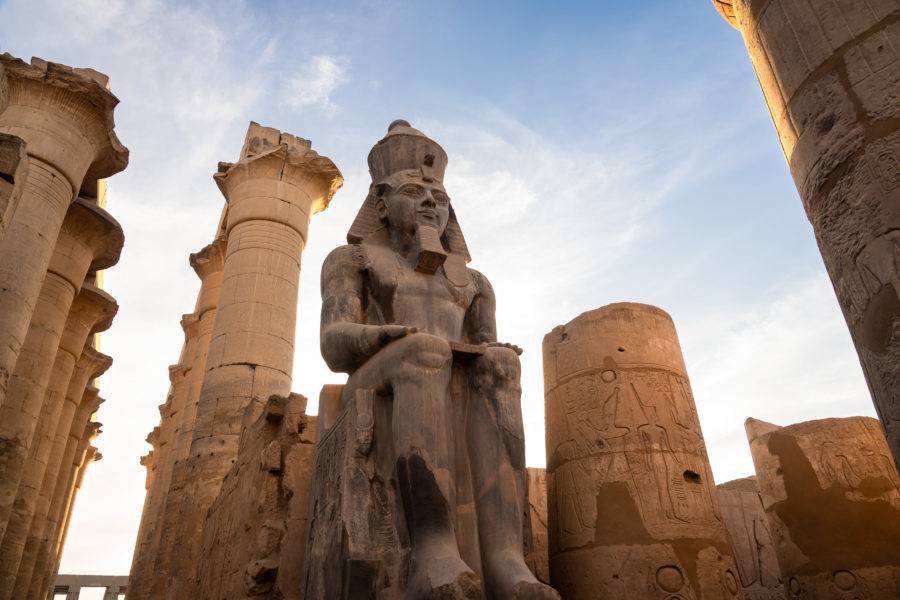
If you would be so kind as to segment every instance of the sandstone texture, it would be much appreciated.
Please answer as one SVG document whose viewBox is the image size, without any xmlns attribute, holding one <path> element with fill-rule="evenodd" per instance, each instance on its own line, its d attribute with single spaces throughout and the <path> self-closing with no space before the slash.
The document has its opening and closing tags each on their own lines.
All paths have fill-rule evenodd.
<svg viewBox="0 0 900 600">
<path fill-rule="evenodd" d="M 294 399 L 287 403 L 296 408 L 299 402 L 290 392 L 300 264 L 312 215 L 325 209 L 343 180 L 331 161 L 313 151 L 309 141 L 251 122 L 238 163 L 220 163 L 214 178 L 227 201 L 212 243 L 189 258 L 202 283 L 194 312 L 183 316 L 184 343 L 177 363 L 169 367 L 170 389 L 164 404 L 160 406 L 160 424 L 148 438 L 154 449 L 142 462 L 147 468 L 147 493 L 130 574 L 129 599 L 210 597 L 221 592 L 227 597 L 248 597 L 297 589 L 305 541 L 306 493 L 312 461 L 312 445 L 302 441 L 299 431 L 265 428 L 262 412 L 270 398 Z M 261 498 L 254 507 L 266 514 L 266 524 L 281 520 L 292 538 L 276 549 L 245 546 L 248 521 L 236 522 L 245 500 L 252 502 L 261 490 L 277 489 L 282 496 Z M 259 436 L 284 445 L 285 471 L 270 479 L 249 467 L 240 448 L 254 448 Z M 298 563 L 294 569 L 284 569 L 278 577 L 268 567 L 252 575 L 245 574 L 248 564 L 232 562 L 245 559 L 256 565 L 269 564 L 277 555 Z M 306 483 L 293 484 L 282 479 L 305 471 Z M 294 427 L 302 415 L 291 413 L 283 427 Z M 257 554 L 237 554 L 236 547 Z M 245 575 L 257 584 L 243 584 Z"/>
<path fill-rule="evenodd" d="M 793 176 L 857 350 L 868 385 L 896 463 L 900 464 L 900 298 L 900 165 L 900 5 L 894 0 L 871 0 L 851 2 L 824 0 L 713 0 L 724 17 L 741 31 Z"/>
<path fill-rule="evenodd" d="M 723 483 L 717 486 L 717 490 L 725 523 L 730 537 L 741 583 L 746 600 L 784 600 L 784 588 L 773 540 L 755 476 Z"/>
<path fill-rule="evenodd" d="M 523 554 L 523 522 L 528 514 L 517 346 L 497 341 L 494 294 L 485 276 L 465 266 L 470 256 L 443 183 L 448 154 L 439 145 L 403 120 L 397 120 L 367 157 L 373 184 L 347 236 L 349 244 L 333 250 L 322 267 L 321 349 L 329 368 L 350 375 L 345 386 L 326 386 L 320 397 L 317 447 L 310 501 L 310 532 L 304 568 L 304 587 L 306 599 L 371 598 L 559 598 L 555 592 L 533 576 Z"/>
<path fill-rule="evenodd" d="M 45 597 L 52 586 L 76 494 L 88 464 L 101 456 L 91 444 L 101 428 L 93 416 L 102 400 L 91 383 L 110 366 L 111 359 L 97 351 L 97 333 L 109 328 L 118 307 L 114 299 L 101 289 L 102 271 L 116 264 L 125 239 L 120 224 L 105 209 L 105 182 L 97 180 L 125 169 L 128 153 L 115 136 L 112 115 L 117 100 L 109 91 L 107 77 L 90 69 L 77 69 L 36 59 L 29 64 L 6 54 L 0 56 L 0 339 L 0 503 L 0 599 Z"/>
<path fill-rule="evenodd" d="M 743 597 L 735 561 L 724 524 L 689 383 L 673 322 L 667 313 L 650 305 L 618 303 L 587 312 L 544 336 L 544 360 L 550 579 L 564 598 L 694 598 L 698 600 Z"/>
<path fill-rule="evenodd" d="M 750 418 L 745 424 L 759 484 L 760 494 L 770 527 L 787 599 L 825 600 L 900 597 L 900 484 L 900 480 L 878 422 L 865 416 L 839 419 L 825 419 L 782 427 Z"/>
<path fill-rule="evenodd" d="M 270 398 L 256 422 L 249 422 L 250 412 L 245 414 L 246 421 L 242 429 L 237 460 L 223 480 L 222 488 L 208 513 L 203 532 L 202 554 L 197 569 L 197 578 L 203 582 L 198 598 L 213 600 L 224 598 L 302 598 L 302 569 L 306 544 L 310 481 L 312 472 L 316 417 L 305 415 L 306 398 L 295 394 L 286 398 L 275 396 Z"/>
</svg>

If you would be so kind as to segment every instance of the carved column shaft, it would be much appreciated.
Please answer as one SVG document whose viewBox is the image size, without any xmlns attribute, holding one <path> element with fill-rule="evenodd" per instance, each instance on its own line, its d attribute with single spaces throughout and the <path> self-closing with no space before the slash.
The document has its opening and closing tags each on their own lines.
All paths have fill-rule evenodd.
<svg viewBox="0 0 900 600">
<path fill-rule="evenodd" d="M 273 394 L 285 396 L 290 392 L 300 262 L 311 215 L 325 208 L 343 179 L 331 161 L 312 152 L 307 141 L 251 123 L 240 161 L 233 165 L 222 164 L 215 178 L 228 203 L 226 255 L 212 336 L 199 400 L 186 478 L 189 485 L 184 492 L 176 537 L 177 556 L 172 557 L 166 593 L 172 597 L 189 597 L 190 574 L 198 559 L 204 514 L 218 493 L 222 480 L 235 459 L 242 420 L 248 410 L 257 416 L 264 402 Z"/>
<path fill-rule="evenodd" d="M 106 88 L 106 76 L 89 69 L 76 69 L 35 59 L 29 65 L 4 53 L 0 60 L 6 71 L 9 91 L 9 106 L 0 115 L 0 134 L 14 135 L 25 141 L 29 159 L 27 175 L 17 209 L 0 240 L 0 337 L 6 341 L 0 346 L 0 405 L 4 402 L 7 385 L 26 335 L 60 226 L 85 176 L 104 177 L 123 170 L 127 163 L 127 151 L 113 134 L 112 110 L 118 101 Z"/>
<path fill-rule="evenodd" d="M 61 228 L 31 324 L 0 410 L 0 528 L 4 531 L 0 548 L 0 600 L 6 600 L 12 592 L 13 584 L 43 478 L 43 469 L 50 446 L 44 442 L 55 429 L 60 404 L 44 406 L 44 399 L 63 330 L 75 295 L 80 289 L 88 270 L 106 268 L 117 262 L 123 241 L 121 226 L 103 210 L 80 199 L 72 205 Z"/>
<path fill-rule="evenodd" d="M 185 470 L 195 426 L 198 402 L 205 370 L 224 266 L 225 238 L 219 238 L 200 252 L 191 256 L 189 261 L 202 282 L 195 307 L 195 312 L 187 322 L 186 332 L 194 341 L 191 362 L 192 368 L 185 374 L 188 381 L 184 414 L 174 450 L 174 460 L 170 485 L 163 510 L 162 523 L 162 541 L 152 569 L 153 579 L 150 589 L 152 598 L 164 597 L 170 562 L 174 546 L 179 514 L 185 482 Z"/>
<path fill-rule="evenodd" d="M 751 418 L 745 423 L 762 501 L 771 531 L 784 585 L 785 598 L 792 600 L 842 600 L 846 598 L 900 598 L 900 480 L 878 422 L 866 416 L 812 421 L 781 427 Z"/>
<path fill-rule="evenodd" d="M 72 474 L 68 499 L 60 529 L 56 537 L 57 542 L 52 567 L 46 575 L 40 589 L 48 595 L 57 575 L 78 492 L 82 486 L 88 465 L 92 462 L 101 460 L 102 456 L 96 447 L 89 445 L 91 440 L 95 439 L 99 433 L 99 424 L 92 423 L 85 426 L 85 432 L 82 437 L 87 443 L 81 445 L 78 452 L 78 461 L 72 465 Z"/>
<path fill-rule="evenodd" d="M 863 370 L 895 460 L 900 465 L 900 265 L 895 258 L 900 252 L 900 104 L 896 96 L 900 81 L 900 7 L 895 0 L 869 0 L 865 2 L 834 2 L 822 0 L 799 3 L 788 0 L 717 0 L 721 12 L 742 34 L 795 181 L 862 364 Z"/>
<path fill-rule="evenodd" d="M 681 596 L 701 599 L 742 598 L 732 551 L 727 536 L 684 363 L 672 319 L 664 311 L 648 305 L 620 303 L 587 312 L 548 334 L 543 340 L 546 413 L 549 552 L 551 584 L 566 598 L 597 597 L 624 598 Z"/>
<path fill-rule="evenodd" d="M 129 577 L 129 582 L 135 582 L 128 596 L 140 600 L 147 597 L 149 593 L 150 567 L 148 556 L 148 550 L 155 525 L 156 516 L 152 514 L 152 509 L 150 497 L 158 465 L 157 455 L 159 446 L 159 425 L 148 434 L 146 441 L 152 446 L 152 450 L 146 455 L 141 458 L 141 464 L 146 467 L 145 489 L 146 489 L 145 501 L 135 545 Z"/>
<path fill-rule="evenodd" d="M 34 507 L 17 574 L 13 597 L 28 597 L 28 591 L 50 507 L 54 485 L 58 475 L 64 450 L 65 433 L 70 428 L 75 406 L 65 400 L 67 390 L 90 333 L 108 329 L 118 308 L 113 298 L 95 286 L 85 283 L 74 301 L 62 336 L 53 371 L 46 393 L 35 439 L 30 452 L 16 502 L 20 502 L 26 494 L 33 496 Z M 90 365 L 82 367 L 92 379 L 100 375 L 110 364 L 108 360 L 92 360 Z M 88 359 L 101 356 L 94 353 Z"/>
</svg>

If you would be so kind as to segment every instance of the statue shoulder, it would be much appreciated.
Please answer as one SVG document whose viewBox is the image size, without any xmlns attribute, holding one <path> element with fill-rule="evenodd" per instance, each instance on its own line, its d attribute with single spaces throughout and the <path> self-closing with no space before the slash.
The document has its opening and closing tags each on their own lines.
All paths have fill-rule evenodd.
<svg viewBox="0 0 900 600">
<path fill-rule="evenodd" d="M 323 292 L 329 287 L 331 282 L 358 278 L 367 268 L 368 261 L 365 249 L 356 243 L 340 246 L 331 251 L 323 263 L 321 273 L 321 285 Z"/>
<path fill-rule="evenodd" d="M 476 293 L 493 297 L 494 293 L 492 286 L 486 276 L 476 269 L 467 268 L 471 280 L 476 289 Z"/>
<path fill-rule="evenodd" d="M 349 270 L 355 270 L 360 271 L 365 269 L 368 261 L 366 251 L 361 244 L 347 244 L 349 245 L 339 246 L 330 252 L 323 263 L 322 272 L 324 277 L 326 273 L 332 271 L 343 272 Z"/>
</svg>

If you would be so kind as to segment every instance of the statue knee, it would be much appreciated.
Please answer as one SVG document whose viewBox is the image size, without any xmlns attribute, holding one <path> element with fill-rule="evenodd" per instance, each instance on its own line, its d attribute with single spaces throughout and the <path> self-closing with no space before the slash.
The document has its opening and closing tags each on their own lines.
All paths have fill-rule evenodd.
<svg viewBox="0 0 900 600">
<path fill-rule="evenodd" d="M 484 354 L 476 359 L 474 366 L 476 385 L 482 389 L 491 388 L 518 389 L 520 380 L 521 367 L 518 355 L 514 350 L 504 347 L 488 347 Z"/>
<path fill-rule="evenodd" d="M 413 374 L 424 371 L 438 371 L 450 367 L 452 360 L 452 353 L 448 342 L 439 337 L 424 333 L 416 333 L 405 337 L 390 345 L 395 347 L 397 364 L 402 372 Z"/>
</svg>

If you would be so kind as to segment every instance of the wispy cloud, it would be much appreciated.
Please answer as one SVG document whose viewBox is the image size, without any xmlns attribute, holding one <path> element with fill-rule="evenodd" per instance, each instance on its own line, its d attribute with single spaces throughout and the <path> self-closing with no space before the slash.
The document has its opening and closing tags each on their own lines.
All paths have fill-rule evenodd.
<svg viewBox="0 0 900 600">
<path fill-rule="evenodd" d="M 752 474 L 752 466 L 742 423 L 749 417 L 772 421 L 782 425 L 819 418 L 875 414 L 859 364 L 827 276 L 821 274 L 784 285 L 771 291 L 771 301 L 748 307 L 731 306 L 694 322 L 677 323 L 691 381 L 707 443 L 718 447 L 711 459 L 717 482 Z"/>
<path fill-rule="evenodd" d="M 332 96 L 339 87 L 349 82 L 348 67 L 348 60 L 342 57 L 335 57 L 324 55 L 318 55 L 310 58 L 307 65 L 301 68 L 300 73 L 290 79 L 287 88 L 287 102 L 295 111 L 308 107 L 317 107 L 330 114 L 338 112 L 340 108 L 333 100 Z"/>
</svg>

